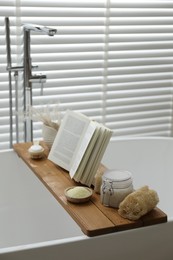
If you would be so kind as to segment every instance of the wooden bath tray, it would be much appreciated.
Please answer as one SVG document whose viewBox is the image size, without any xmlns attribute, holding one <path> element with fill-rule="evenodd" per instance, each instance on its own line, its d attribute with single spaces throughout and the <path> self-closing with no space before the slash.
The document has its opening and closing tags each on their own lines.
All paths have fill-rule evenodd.
<svg viewBox="0 0 173 260">
<path fill-rule="evenodd" d="M 118 214 L 116 209 L 105 207 L 100 203 L 100 196 L 95 193 L 89 202 L 80 205 L 71 203 L 67 201 L 63 191 L 70 186 L 77 185 L 69 176 L 68 172 L 57 166 L 49 160 L 47 158 L 48 150 L 45 146 L 45 154 L 44 158 L 40 160 L 34 160 L 29 158 L 28 149 L 31 145 L 31 143 L 20 143 L 13 146 L 16 152 L 24 161 L 48 189 L 58 201 L 77 223 L 81 228 L 84 233 L 88 236 L 93 236 L 131 229 L 146 226 L 162 223 L 167 221 L 167 215 L 158 208 L 153 209 L 150 213 L 136 221 L 131 221 L 123 218 Z"/>
</svg>

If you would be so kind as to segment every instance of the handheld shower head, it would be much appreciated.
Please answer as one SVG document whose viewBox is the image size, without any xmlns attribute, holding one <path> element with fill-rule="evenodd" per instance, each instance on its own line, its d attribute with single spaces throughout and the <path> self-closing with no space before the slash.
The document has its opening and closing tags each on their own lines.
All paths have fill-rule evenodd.
<svg viewBox="0 0 173 260">
<path fill-rule="evenodd" d="M 32 24 L 24 24 L 23 27 L 25 31 L 29 31 L 31 30 L 36 32 L 45 33 L 50 36 L 54 36 L 57 32 L 57 30 L 55 29 L 40 25 Z"/>
</svg>

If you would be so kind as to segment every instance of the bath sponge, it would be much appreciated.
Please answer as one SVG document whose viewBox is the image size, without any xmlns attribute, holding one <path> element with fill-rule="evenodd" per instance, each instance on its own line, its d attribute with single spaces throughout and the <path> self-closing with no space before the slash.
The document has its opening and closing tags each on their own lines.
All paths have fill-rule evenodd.
<svg viewBox="0 0 173 260">
<path fill-rule="evenodd" d="M 130 220 L 136 220 L 150 211 L 156 206 L 159 201 L 158 195 L 156 191 L 149 189 L 149 187 L 147 186 L 145 186 L 141 188 L 128 195 L 124 200 L 120 203 L 118 212 L 121 216 Z"/>
</svg>

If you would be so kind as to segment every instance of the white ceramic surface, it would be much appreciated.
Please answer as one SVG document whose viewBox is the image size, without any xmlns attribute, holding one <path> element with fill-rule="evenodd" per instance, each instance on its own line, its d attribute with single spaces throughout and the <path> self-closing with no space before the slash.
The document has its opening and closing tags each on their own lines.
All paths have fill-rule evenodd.
<svg viewBox="0 0 173 260">
<path fill-rule="evenodd" d="M 51 240 L 67 238 L 77 236 L 83 234 L 77 225 L 61 206 L 51 194 L 18 156 L 12 151 L 8 152 L 0 153 L 0 207 L 0 249 L 7 247 L 25 245 L 39 242 L 43 242 Z"/>
<path fill-rule="evenodd" d="M 110 144 L 102 161 L 110 168 L 124 169 L 130 171 L 133 175 L 134 184 L 135 188 L 147 184 L 158 191 L 160 199 L 159 207 L 167 213 L 169 222 L 167 223 L 131 230 L 90 238 L 86 237 L 75 223 L 36 178 L 24 164 L 13 152 L 1 153 L 0 156 L 1 167 L 0 176 L 0 216 L 1 220 L 0 225 L 0 259 L 5 260 L 29 260 L 33 259 L 52 260 L 103 260 L 107 259 L 126 260 L 173 260 L 173 254 L 172 240 L 173 236 L 173 207 L 171 202 L 173 194 L 173 139 L 143 138 L 144 139 L 124 140 L 126 141 L 118 140 Z"/>
</svg>

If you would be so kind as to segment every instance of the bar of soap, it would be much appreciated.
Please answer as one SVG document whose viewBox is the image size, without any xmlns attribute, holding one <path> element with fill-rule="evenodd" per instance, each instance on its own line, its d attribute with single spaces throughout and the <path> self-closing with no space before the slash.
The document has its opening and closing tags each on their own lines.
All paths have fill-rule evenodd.
<svg viewBox="0 0 173 260">
<path fill-rule="evenodd" d="M 136 220 L 138 219 L 149 212 L 154 208 L 155 208 L 158 202 L 159 202 L 159 198 L 157 192 L 153 190 L 149 189 L 148 185 L 143 187 L 135 191 L 130 194 L 120 203 L 118 212 L 121 216 L 130 220 Z"/>
</svg>

